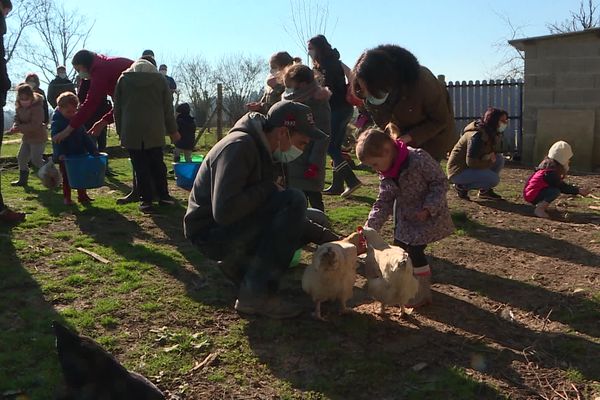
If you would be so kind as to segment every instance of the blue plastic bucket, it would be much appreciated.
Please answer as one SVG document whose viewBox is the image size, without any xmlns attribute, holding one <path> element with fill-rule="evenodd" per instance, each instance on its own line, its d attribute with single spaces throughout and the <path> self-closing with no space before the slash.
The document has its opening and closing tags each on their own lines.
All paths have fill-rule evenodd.
<svg viewBox="0 0 600 400">
<path fill-rule="evenodd" d="M 101 153 L 99 156 L 87 155 L 65 157 L 65 166 L 70 187 L 74 189 L 91 189 L 100 187 L 104 185 L 104 181 L 108 157 L 106 153 Z"/>
<path fill-rule="evenodd" d="M 191 190 L 193 186 L 194 181 L 199 170 L 201 162 L 181 162 L 173 164 L 176 178 L 176 185 L 186 190 Z"/>
</svg>

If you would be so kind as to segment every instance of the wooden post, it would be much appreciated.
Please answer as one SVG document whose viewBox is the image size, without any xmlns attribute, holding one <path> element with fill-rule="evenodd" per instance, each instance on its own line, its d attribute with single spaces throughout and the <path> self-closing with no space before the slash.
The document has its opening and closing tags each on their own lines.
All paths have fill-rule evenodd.
<svg viewBox="0 0 600 400">
<path fill-rule="evenodd" d="M 217 102 L 216 106 L 217 118 L 217 129 L 216 136 L 218 142 L 222 139 L 223 119 L 223 100 L 222 85 L 220 82 L 217 86 Z"/>
</svg>

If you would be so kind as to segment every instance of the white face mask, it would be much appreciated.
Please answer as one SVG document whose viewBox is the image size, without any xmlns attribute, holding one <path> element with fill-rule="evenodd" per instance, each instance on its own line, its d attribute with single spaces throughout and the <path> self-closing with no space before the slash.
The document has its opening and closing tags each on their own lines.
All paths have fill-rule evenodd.
<svg viewBox="0 0 600 400">
<path fill-rule="evenodd" d="M 284 152 L 278 149 L 273 154 L 273 158 L 277 161 L 284 163 L 289 163 L 293 161 L 302 155 L 303 151 L 296 147 L 297 146 L 292 145 L 288 150 Z"/>
<path fill-rule="evenodd" d="M 289 96 L 294 94 L 295 90 L 295 88 L 286 88 L 285 91 L 285 95 L 288 95 Z"/>
<path fill-rule="evenodd" d="M 498 127 L 498 132 L 500 132 L 501 133 L 505 131 L 508 126 L 508 124 L 506 123 L 500 123 Z"/>
<path fill-rule="evenodd" d="M 29 81 L 25 83 L 28 85 L 33 89 L 36 89 L 37 88 L 37 84 L 36 83 L 32 81 Z"/>
<path fill-rule="evenodd" d="M 89 79 L 90 75 L 89 76 L 89 72 L 85 71 L 80 71 L 78 74 L 79 78 L 82 79 Z"/>
<path fill-rule="evenodd" d="M 316 51 L 313 49 L 314 50 L 309 50 L 308 53 L 309 56 L 314 59 L 316 55 Z"/>
<path fill-rule="evenodd" d="M 63 72 L 59 72 L 61 73 L 58 73 L 58 77 L 62 79 L 66 79 L 67 78 L 67 74 Z"/>
<path fill-rule="evenodd" d="M 386 92 L 381 98 L 377 98 L 373 96 L 370 95 L 366 97 L 367 102 L 368 102 L 371 104 L 376 106 L 381 105 L 385 103 L 389 96 L 389 92 Z"/>
<path fill-rule="evenodd" d="M 159 72 L 164 76 L 168 75 L 167 74 L 167 71 L 165 70 L 160 70 Z"/>
<path fill-rule="evenodd" d="M 279 147 L 273 154 L 273 158 L 277 161 L 284 163 L 289 163 L 293 161 L 302 155 L 303 151 L 294 145 L 292 145 L 289 149 L 285 151 L 281 151 Z M 290 135 L 288 131 L 288 137 L 291 143 Z"/>
</svg>

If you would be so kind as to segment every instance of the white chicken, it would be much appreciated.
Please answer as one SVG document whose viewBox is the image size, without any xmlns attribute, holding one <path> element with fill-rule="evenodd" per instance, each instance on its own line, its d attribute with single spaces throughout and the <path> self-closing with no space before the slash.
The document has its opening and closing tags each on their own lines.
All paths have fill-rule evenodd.
<svg viewBox="0 0 600 400">
<path fill-rule="evenodd" d="M 346 303 L 353 296 L 353 288 L 356 276 L 357 263 L 358 259 L 357 250 L 356 246 L 346 239 L 343 240 L 327 243 L 319 246 L 314 255 L 311 265 L 305 269 L 302 279 L 302 287 L 304 291 L 310 295 L 315 304 L 315 317 L 320 320 L 324 320 L 321 314 L 321 303 L 325 301 L 332 301 L 339 300 L 342 313 L 347 311 Z"/>
<path fill-rule="evenodd" d="M 375 230 L 368 228 L 364 228 L 363 233 L 367 243 L 367 255 L 365 260 L 368 278 L 368 294 L 381 303 L 380 313 L 385 315 L 386 305 L 399 305 L 401 308 L 401 315 L 408 310 L 404 306 L 417 294 L 419 287 L 418 280 L 414 277 L 412 264 L 408 255 L 404 250 L 399 247 L 388 245 Z"/>
</svg>

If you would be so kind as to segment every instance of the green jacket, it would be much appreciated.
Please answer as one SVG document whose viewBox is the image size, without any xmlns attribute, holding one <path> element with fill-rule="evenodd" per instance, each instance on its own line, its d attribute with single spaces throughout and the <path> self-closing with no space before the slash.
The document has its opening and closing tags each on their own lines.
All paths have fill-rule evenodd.
<svg viewBox="0 0 600 400">
<path fill-rule="evenodd" d="M 160 147 L 165 145 L 165 136 L 177 132 L 177 127 L 174 115 L 172 94 L 165 79 L 161 74 L 152 72 L 124 72 L 118 80 L 113 98 L 114 102 L 114 116 L 117 132 L 120 137 L 122 146 L 128 149 L 139 150 Z"/>
<path fill-rule="evenodd" d="M 447 165 L 448 177 L 451 178 L 456 175 L 467 169 L 488 169 L 492 167 L 494 163 L 492 160 L 492 154 L 496 152 L 495 145 L 489 137 L 487 133 L 477 127 L 476 122 L 472 122 L 464 129 L 464 133 L 451 151 Z"/>
</svg>

